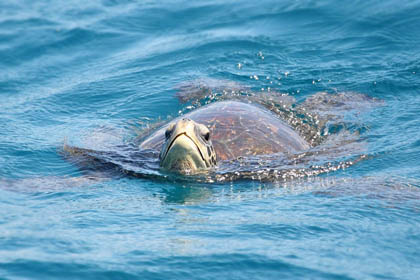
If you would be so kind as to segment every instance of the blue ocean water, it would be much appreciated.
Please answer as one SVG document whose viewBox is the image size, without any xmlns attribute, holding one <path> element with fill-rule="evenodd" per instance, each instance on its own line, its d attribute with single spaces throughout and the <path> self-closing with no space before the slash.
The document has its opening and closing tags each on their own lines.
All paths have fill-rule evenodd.
<svg viewBox="0 0 420 280">
<path fill-rule="evenodd" d="M 0 278 L 11 279 L 89 279 L 173 279 L 279 279 L 418 279 L 420 272 L 420 117 L 420 1 L 267 1 L 98 1 L 23 1 L 0 1 Z M 381 104 L 359 114 L 357 121 L 366 128 L 362 135 L 366 142 L 368 159 L 346 169 L 305 180 L 268 183 L 247 180 L 228 183 L 178 183 L 126 177 L 90 183 L 80 182 L 81 171 L 59 154 L 65 138 L 75 142 L 98 130 L 113 131 L 112 135 L 100 140 L 106 144 L 131 135 L 134 123 L 177 115 L 184 107 L 175 96 L 178 84 L 203 78 L 233 81 L 259 90 L 268 88 L 291 95 L 299 102 L 323 90 L 330 93 L 355 92 L 380 100 Z"/>
</svg>

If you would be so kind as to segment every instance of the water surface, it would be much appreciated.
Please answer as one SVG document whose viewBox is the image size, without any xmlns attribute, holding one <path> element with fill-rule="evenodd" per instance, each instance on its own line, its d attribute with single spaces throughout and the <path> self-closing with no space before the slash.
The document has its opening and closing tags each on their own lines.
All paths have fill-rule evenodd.
<svg viewBox="0 0 420 280">
<path fill-rule="evenodd" d="M 419 274 L 420 220 L 419 216 L 420 158 L 419 86 L 420 82 L 420 1 L 359 1 L 348 3 L 333 1 L 202 1 L 195 3 L 184 1 L 73 1 L 0 1 L 0 171 L 0 277 L 8 279 L 44 278 L 158 278 L 210 279 L 216 277 L 242 279 L 300 278 L 305 279 L 416 279 Z M 177 182 L 124 177 L 91 182 L 81 179 L 82 171 L 59 153 L 65 138 L 76 143 L 91 141 L 92 131 L 106 131 L 108 136 L 94 139 L 95 144 L 104 146 L 129 139 L 136 133 L 133 129 L 139 122 L 178 115 L 185 107 L 175 96 L 180 84 L 202 78 L 235 81 L 257 92 L 271 90 L 288 94 L 300 102 L 322 91 L 332 94 L 352 92 L 380 100 L 381 104 L 348 116 L 355 128 L 360 129 L 368 158 L 346 169 L 310 178 L 269 183 L 248 180 L 222 183 Z"/>
</svg>

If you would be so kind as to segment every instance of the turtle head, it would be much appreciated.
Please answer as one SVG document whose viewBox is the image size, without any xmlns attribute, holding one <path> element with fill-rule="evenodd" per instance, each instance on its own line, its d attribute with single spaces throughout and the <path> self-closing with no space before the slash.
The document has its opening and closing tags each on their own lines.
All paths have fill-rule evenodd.
<svg viewBox="0 0 420 280">
<path fill-rule="evenodd" d="M 194 173 L 198 170 L 208 168 L 216 165 L 216 155 L 210 139 L 210 131 L 205 125 L 197 123 L 192 120 L 184 118 L 170 124 L 166 130 L 165 135 L 166 139 L 160 154 L 160 165 L 165 169 L 185 174 L 189 174 Z"/>
</svg>

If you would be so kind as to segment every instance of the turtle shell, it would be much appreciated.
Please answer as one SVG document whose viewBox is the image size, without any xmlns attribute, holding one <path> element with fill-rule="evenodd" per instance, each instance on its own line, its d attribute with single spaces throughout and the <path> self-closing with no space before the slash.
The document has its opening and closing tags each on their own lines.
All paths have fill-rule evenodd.
<svg viewBox="0 0 420 280">
<path fill-rule="evenodd" d="M 285 122 L 272 112 L 259 105 L 235 101 L 222 101 L 209 104 L 187 114 L 182 116 L 182 118 L 189 118 L 208 127 L 211 133 L 211 138 L 216 154 L 218 160 L 226 160 L 235 159 L 239 157 L 280 153 L 296 153 L 310 148 L 309 144 L 295 131 Z M 170 122 L 159 129 L 148 137 L 140 144 L 140 148 L 160 150 L 165 140 L 165 131 Z M 177 118 L 171 122 L 177 121 Z"/>
</svg>

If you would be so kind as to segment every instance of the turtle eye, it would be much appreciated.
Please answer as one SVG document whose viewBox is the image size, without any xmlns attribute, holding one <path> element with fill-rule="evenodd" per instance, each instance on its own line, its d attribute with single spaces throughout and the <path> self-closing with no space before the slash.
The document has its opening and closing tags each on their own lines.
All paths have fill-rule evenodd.
<svg viewBox="0 0 420 280">
<path fill-rule="evenodd" d="M 210 137 L 210 132 L 208 128 L 204 125 L 201 124 L 199 127 L 200 131 L 200 133 L 203 139 L 207 141 L 209 141 Z"/>
<path fill-rule="evenodd" d="M 165 136 L 167 140 L 170 136 L 171 134 L 171 131 L 167 129 L 165 132 Z"/>
<path fill-rule="evenodd" d="M 206 141 L 209 141 L 210 137 L 210 133 L 208 130 L 203 136 Z"/>
<path fill-rule="evenodd" d="M 165 136 L 167 140 L 172 134 L 174 126 L 174 124 L 170 124 L 172 125 L 169 125 L 165 132 Z"/>
</svg>

